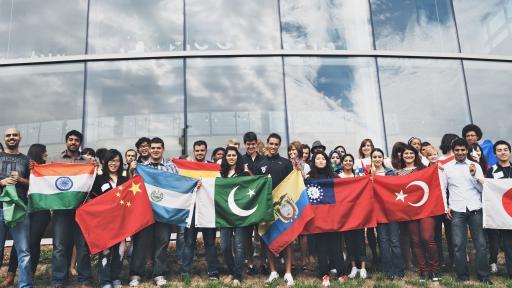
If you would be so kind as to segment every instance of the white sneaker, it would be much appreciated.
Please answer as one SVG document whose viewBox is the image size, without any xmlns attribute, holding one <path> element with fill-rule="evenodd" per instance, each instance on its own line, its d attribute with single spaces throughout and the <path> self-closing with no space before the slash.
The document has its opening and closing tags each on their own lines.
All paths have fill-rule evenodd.
<svg viewBox="0 0 512 288">
<path fill-rule="evenodd" d="M 326 287 L 330 286 L 330 276 L 328 275 L 324 275 L 322 279 L 322 286 Z"/>
<path fill-rule="evenodd" d="M 363 268 L 359 270 L 360 278 L 365 279 L 367 278 L 367 270 L 364 268 Z"/>
<path fill-rule="evenodd" d="M 166 284 L 167 284 L 167 282 L 165 278 L 163 277 L 165 276 L 158 276 L 154 278 L 154 279 L 156 286 L 162 286 Z"/>
<path fill-rule="evenodd" d="M 120 288 L 122 287 L 122 283 L 121 280 L 114 280 L 112 283 L 113 288 Z"/>
<path fill-rule="evenodd" d="M 330 272 L 330 274 L 335 276 L 337 273 L 337 269 L 331 269 Z"/>
<path fill-rule="evenodd" d="M 279 275 L 276 271 L 272 271 L 269 276 L 265 282 L 265 284 L 269 284 L 272 283 L 278 279 L 279 279 Z"/>
<path fill-rule="evenodd" d="M 288 287 L 289 286 L 293 286 L 294 284 L 294 282 L 293 277 L 291 273 L 286 273 L 284 276 L 284 280 Z"/>
<path fill-rule="evenodd" d="M 358 272 L 359 272 L 359 269 L 356 267 L 352 267 L 350 274 L 347 276 L 352 279 L 356 277 Z"/>
<path fill-rule="evenodd" d="M 490 266 L 491 273 L 495 274 L 496 273 L 498 272 L 498 268 L 496 263 L 492 263 Z"/>
<path fill-rule="evenodd" d="M 134 276 L 131 279 L 130 283 L 129 281 L 129 286 L 132 287 L 138 287 L 140 284 L 140 277 Z"/>
</svg>

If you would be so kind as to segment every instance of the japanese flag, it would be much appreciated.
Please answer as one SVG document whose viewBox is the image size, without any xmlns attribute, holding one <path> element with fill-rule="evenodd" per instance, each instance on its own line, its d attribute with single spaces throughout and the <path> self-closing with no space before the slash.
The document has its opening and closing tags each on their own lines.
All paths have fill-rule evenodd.
<svg viewBox="0 0 512 288">
<path fill-rule="evenodd" d="M 512 229 L 512 179 L 485 179 L 485 181 L 482 199 L 483 205 L 483 224 L 484 228 L 501 229 Z"/>
</svg>

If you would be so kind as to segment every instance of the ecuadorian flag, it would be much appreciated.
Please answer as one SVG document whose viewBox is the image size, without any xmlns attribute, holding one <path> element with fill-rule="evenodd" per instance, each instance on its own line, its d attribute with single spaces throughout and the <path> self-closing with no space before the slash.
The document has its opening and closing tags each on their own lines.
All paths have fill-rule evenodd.
<svg viewBox="0 0 512 288">
<path fill-rule="evenodd" d="M 137 165 L 136 173 L 142 176 L 150 200 L 154 215 L 155 220 L 160 222 L 185 226 L 187 222 L 190 212 L 193 208 L 195 201 L 195 189 L 197 180 L 142 165 Z"/>
<path fill-rule="evenodd" d="M 178 159 L 172 159 L 173 163 L 178 167 L 180 175 L 189 177 L 197 179 L 206 178 L 212 178 L 220 176 L 220 165 L 215 163 L 198 162 Z"/>
<path fill-rule="evenodd" d="M 273 209 L 275 218 L 275 222 L 260 224 L 259 228 L 259 232 L 265 242 L 271 251 L 277 255 L 286 247 L 292 243 L 301 233 L 306 223 L 313 218 L 314 214 L 308 198 L 307 191 L 300 171 L 294 169 L 272 192 L 273 204 Z"/>
</svg>

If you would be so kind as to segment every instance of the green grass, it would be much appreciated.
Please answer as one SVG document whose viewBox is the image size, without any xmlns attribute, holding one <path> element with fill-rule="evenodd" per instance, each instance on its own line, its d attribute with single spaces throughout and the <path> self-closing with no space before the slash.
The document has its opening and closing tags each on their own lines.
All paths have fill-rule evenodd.
<svg viewBox="0 0 512 288">
<path fill-rule="evenodd" d="M 408 271 L 402 280 L 388 280 L 379 272 L 374 272 L 370 264 L 369 266 L 369 278 L 365 280 L 361 279 L 351 279 L 342 283 L 333 278 L 330 287 L 357 288 L 361 287 L 378 288 L 419 287 L 436 287 L 459 288 L 472 287 L 477 288 L 490 287 L 481 284 L 475 280 L 475 276 L 474 271 L 471 271 L 472 281 L 461 283 L 457 281 L 454 274 L 443 271 L 443 277 L 441 281 L 437 283 L 431 282 L 420 282 L 416 274 Z M 184 279 L 178 276 L 178 266 L 175 262 L 171 264 L 171 271 L 167 278 L 169 283 L 163 287 L 173 287 L 224 288 L 234 287 L 219 281 L 208 281 L 206 274 L 206 263 L 204 259 L 204 255 L 200 254 L 198 258 L 194 262 L 191 277 Z M 51 261 L 51 247 L 47 246 L 42 248 L 41 255 L 41 262 L 36 273 L 36 277 L 34 283 L 35 287 L 48 287 L 50 283 L 51 273 L 50 265 Z M 314 272 L 307 272 L 303 273 L 294 273 L 295 283 L 294 287 L 303 288 L 321 287 L 321 281 Z M 500 271 L 491 278 L 495 285 L 492 287 L 503 287 L 512 288 L 512 280 L 507 279 L 504 264 L 503 254 L 500 253 L 499 262 Z M 256 276 L 245 276 L 241 287 L 265 287 L 264 282 L 268 275 L 260 275 Z M 281 278 L 267 288 L 287 287 L 282 279 L 283 271 L 283 267 L 279 265 L 278 267 Z M 6 274 L 8 260 L 9 250 L 6 248 L 4 263 L 0 272 L 1 277 Z M 128 268 L 126 262 L 121 277 L 124 285 L 128 288 Z M 155 287 L 149 276 L 145 277 L 142 287 Z M 71 285 L 77 285 L 76 277 L 71 277 Z M 96 266 L 93 266 L 93 274 L 97 271 Z M 95 264 L 97 259 L 93 258 L 91 262 Z M 473 259 L 472 258 L 470 266 L 472 268 Z M 171 248 L 171 255 L 174 251 Z"/>
</svg>

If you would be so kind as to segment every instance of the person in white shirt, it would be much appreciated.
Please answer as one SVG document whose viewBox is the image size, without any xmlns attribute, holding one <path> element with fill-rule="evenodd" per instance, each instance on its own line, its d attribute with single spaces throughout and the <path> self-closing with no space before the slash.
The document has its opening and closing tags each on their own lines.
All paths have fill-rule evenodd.
<svg viewBox="0 0 512 288">
<path fill-rule="evenodd" d="M 480 281 L 487 284 L 492 284 L 489 278 L 490 273 L 487 259 L 488 255 L 488 250 L 483 228 L 482 205 L 481 195 L 483 188 L 482 184 L 484 176 L 481 167 L 477 164 L 467 159 L 468 149 L 468 144 L 466 140 L 462 139 L 455 139 L 452 144 L 452 149 L 455 156 L 455 160 L 445 165 L 443 172 L 445 177 L 444 181 L 445 186 L 449 192 L 447 217 L 451 220 L 452 228 L 452 240 L 454 248 L 454 259 L 455 271 L 459 281 L 465 281 L 469 280 L 469 273 L 466 255 L 467 237 L 467 229 L 469 228 L 475 249 L 476 249 L 475 270 Z"/>
</svg>

